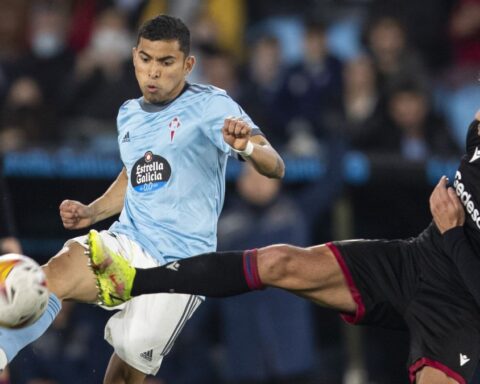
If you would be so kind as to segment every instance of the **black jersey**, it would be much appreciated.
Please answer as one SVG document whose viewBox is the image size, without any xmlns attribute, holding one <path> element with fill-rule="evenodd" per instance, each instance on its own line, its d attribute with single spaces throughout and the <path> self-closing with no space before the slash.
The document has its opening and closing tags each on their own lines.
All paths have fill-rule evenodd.
<svg viewBox="0 0 480 384">
<path fill-rule="evenodd" d="M 466 234 L 469 239 L 472 246 L 477 254 L 480 254 L 480 121 L 474 120 L 470 125 L 468 130 L 466 144 L 466 154 L 462 157 L 460 165 L 456 173 L 453 186 L 457 194 L 465 208 L 466 214 L 466 221 L 464 227 Z"/>
</svg>

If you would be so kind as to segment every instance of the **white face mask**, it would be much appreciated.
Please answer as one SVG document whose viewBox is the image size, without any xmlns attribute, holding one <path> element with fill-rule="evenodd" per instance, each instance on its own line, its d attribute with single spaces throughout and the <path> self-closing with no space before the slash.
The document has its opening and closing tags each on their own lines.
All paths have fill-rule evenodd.
<svg viewBox="0 0 480 384">
<path fill-rule="evenodd" d="M 57 35 L 51 32 L 39 32 L 33 36 L 32 41 L 32 50 L 35 55 L 41 58 L 51 58 L 57 54 L 63 49 L 64 45 L 64 41 Z"/>
<path fill-rule="evenodd" d="M 101 55 L 106 55 L 113 54 L 122 59 L 126 59 L 130 56 L 133 45 L 133 41 L 130 35 L 125 31 L 121 31 L 113 29 L 104 28 L 97 31 L 93 36 L 91 46 L 95 52 Z"/>
</svg>

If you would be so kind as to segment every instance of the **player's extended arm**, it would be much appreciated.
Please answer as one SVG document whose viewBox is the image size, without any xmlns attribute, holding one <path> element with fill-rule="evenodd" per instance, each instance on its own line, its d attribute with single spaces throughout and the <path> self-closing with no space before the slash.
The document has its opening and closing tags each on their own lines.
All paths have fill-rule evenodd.
<svg viewBox="0 0 480 384">
<path fill-rule="evenodd" d="M 88 205 L 85 205 L 77 201 L 65 200 L 60 204 L 60 215 L 64 226 L 68 229 L 77 229 L 84 228 L 121 212 L 124 204 L 124 200 L 128 179 L 125 168 L 123 168 L 115 181 L 110 186 L 103 195 Z"/>
<path fill-rule="evenodd" d="M 269 143 L 264 136 L 260 135 L 251 136 L 251 128 L 249 124 L 240 119 L 234 118 L 226 118 L 222 129 L 222 133 L 225 141 L 246 160 L 250 162 L 258 172 L 265 176 L 273 178 L 283 178 L 285 172 L 285 168 L 283 160 L 273 147 Z"/>
<path fill-rule="evenodd" d="M 432 193 L 430 199 L 430 209 L 437 227 L 443 236 L 444 247 L 445 251 L 456 265 L 462 279 L 477 303 L 480 307 L 480 259 L 473 250 L 468 239 L 465 235 L 463 225 L 465 221 L 465 211 L 455 192 L 451 187 L 447 188 L 447 181 L 446 177 L 442 177 Z"/>
</svg>

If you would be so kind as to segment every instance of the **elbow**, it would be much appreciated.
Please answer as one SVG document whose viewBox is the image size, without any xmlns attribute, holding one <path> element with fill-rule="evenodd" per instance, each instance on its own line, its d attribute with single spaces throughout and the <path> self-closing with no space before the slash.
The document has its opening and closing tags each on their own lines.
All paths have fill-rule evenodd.
<svg viewBox="0 0 480 384">
<path fill-rule="evenodd" d="M 266 176 L 273 179 L 283 179 L 285 175 L 285 165 L 281 157 L 279 156 L 278 155 L 275 167 L 268 175 L 264 175 Z"/>
<path fill-rule="evenodd" d="M 285 175 L 285 166 L 282 160 L 281 162 L 281 166 L 278 171 L 274 177 L 277 179 L 283 179 Z"/>
</svg>

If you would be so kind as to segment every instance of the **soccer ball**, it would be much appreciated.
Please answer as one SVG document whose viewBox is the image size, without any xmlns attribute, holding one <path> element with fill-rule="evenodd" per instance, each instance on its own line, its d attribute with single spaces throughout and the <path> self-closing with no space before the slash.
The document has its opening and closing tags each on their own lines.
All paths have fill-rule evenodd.
<svg viewBox="0 0 480 384">
<path fill-rule="evenodd" d="M 42 269 L 35 261 L 28 257 L 17 254 L 7 254 L 0 257 L 0 327 L 11 328 L 20 328 L 33 323 L 41 316 L 47 307 L 49 297 L 49 293 L 46 284 L 46 278 Z"/>
</svg>

